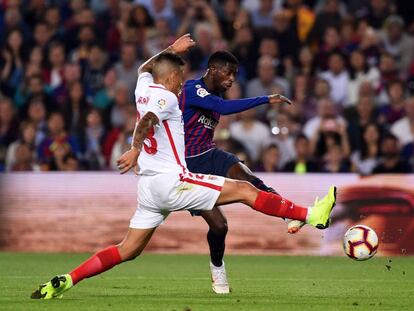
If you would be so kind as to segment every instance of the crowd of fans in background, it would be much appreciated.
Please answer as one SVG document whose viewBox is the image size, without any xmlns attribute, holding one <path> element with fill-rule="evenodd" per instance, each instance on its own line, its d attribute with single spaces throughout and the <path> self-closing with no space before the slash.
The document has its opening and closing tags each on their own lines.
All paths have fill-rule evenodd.
<svg viewBox="0 0 414 311">
<path fill-rule="evenodd" d="M 294 106 L 266 105 L 235 115 L 222 117 L 218 126 L 215 139 L 218 146 L 235 153 L 255 171 L 272 172 L 356 172 L 363 175 L 392 172 L 407 173 L 414 170 L 414 16 L 411 1 L 369 0 L 274 0 L 133 0 L 70 0 L 62 1 L 26 0 L 2 0 L 0 11 L 0 171 L 56 171 L 116 169 L 116 160 L 129 146 L 136 119 L 134 95 L 138 66 L 146 59 L 170 45 L 177 36 L 190 32 L 198 45 L 187 54 L 186 79 L 202 76 L 211 52 L 224 49 L 231 51 L 240 61 L 238 81 L 224 96 L 230 99 L 280 93 L 293 99 Z"/>
</svg>

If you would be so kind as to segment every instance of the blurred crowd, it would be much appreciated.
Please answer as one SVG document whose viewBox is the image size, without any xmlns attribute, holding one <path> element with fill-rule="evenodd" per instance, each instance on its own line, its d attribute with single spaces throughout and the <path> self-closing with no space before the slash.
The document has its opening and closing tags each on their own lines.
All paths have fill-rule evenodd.
<svg viewBox="0 0 414 311">
<path fill-rule="evenodd" d="M 362 175 L 377 173 L 408 173 L 414 170 L 414 4 L 409 1 L 375 0 L 191 0 L 60 0 L 0 0 L 0 171 L 59 171 L 116 169 L 116 159 L 129 147 L 136 117 L 134 94 L 138 66 L 146 59 L 170 45 L 180 35 L 190 32 L 198 44 L 186 56 L 186 79 L 192 79 L 203 75 L 210 54 L 217 50 L 230 50 L 240 61 L 238 80 L 224 96 L 229 99 L 280 93 L 293 99 L 294 105 L 266 105 L 235 115 L 222 117 L 216 131 L 215 141 L 219 147 L 235 153 L 255 171 L 270 172 L 356 172 Z"/>
</svg>

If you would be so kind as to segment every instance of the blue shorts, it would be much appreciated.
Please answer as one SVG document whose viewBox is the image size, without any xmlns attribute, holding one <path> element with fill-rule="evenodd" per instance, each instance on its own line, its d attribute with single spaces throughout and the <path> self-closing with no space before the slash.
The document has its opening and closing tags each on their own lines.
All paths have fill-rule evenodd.
<svg viewBox="0 0 414 311">
<path fill-rule="evenodd" d="M 191 157 L 186 159 L 187 168 L 193 173 L 209 174 L 216 175 L 226 177 L 229 169 L 232 166 L 241 160 L 233 154 L 227 152 L 216 148 L 213 148 L 205 153 L 198 156 Z"/>
<path fill-rule="evenodd" d="M 188 168 L 190 172 L 194 173 L 209 174 L 221 176 L 226 177 L 229 169 L 235 164 L 240 162 L 240 159 L 233 154 L 227 152 L 216 148 L 214 148 L 201 155 L 189 158 L 186 158 L 187 169 Z M 200 211 L 190 211 L 192 216 L 200 216 Z"/>
</svg>

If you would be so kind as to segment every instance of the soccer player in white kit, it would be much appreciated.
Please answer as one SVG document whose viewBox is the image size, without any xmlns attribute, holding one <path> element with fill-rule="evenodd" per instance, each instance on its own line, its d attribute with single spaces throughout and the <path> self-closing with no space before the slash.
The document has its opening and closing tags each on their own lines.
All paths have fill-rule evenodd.
<svg viewBox="0 0 414 311">
<path fill-rule="evenodd" d="M 61 298 L 63 293 L 82 280 L 97 275 L 125 261 L 131 260 L 140 255 L 156 229 L 171 212 L 181 210 L 210 210 L 216 205 L 223 205 L 236 202 L 240 202 L 268 215 L 300 220 L 320 229 L 326 228 L 329 224 L 329 217 L 336 201 L 336 189 L 333 185 L 326 196 L 309 208 L 298 205 L 276 194 L 260 191 L 248 182 L 234 180 L 212 175 L 193 174 L 186 169 L 184 154 L 184 133 L 182 116 L 177 100 L 184 78 L 182 67 L 184 62 L 176 53 L 184 52 L 195 43 L 188 34 L 177 40 L 171 47 L 150 59 L 140 67 L 136 92 L 137 114 L 138 121 L 134 133 L 131 149 L 122 155 L 117 162 L 122 174 L 137 166 L 140 177 L 138 185 L 138 205 L 125 238 L 120 244 L 111 246 L 98 252 L 68 274 L 56 276 L 50 281 L 41 285 L 30 297 L 37 299 Z"/>
</svg>

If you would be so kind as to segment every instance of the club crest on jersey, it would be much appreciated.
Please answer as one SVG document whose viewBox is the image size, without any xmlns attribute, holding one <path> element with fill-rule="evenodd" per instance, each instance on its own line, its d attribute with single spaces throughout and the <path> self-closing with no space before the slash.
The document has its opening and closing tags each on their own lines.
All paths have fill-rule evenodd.
<svg viewBox="0 0 414 311">
<path fill-rule="evenodd" d="M 208 95 L 210 94 L 206 89 L 202 88 L 198 88 L 197 91 L 197 95 L 203 98 Z"/>
<path fill-rule="evenodd" d="M 167 105 L 166 100 L 162 99 L 160 99 L 157 104 L 159 108 L 159 109 L 163 110 L 166 106 Z"/>
</svg>

